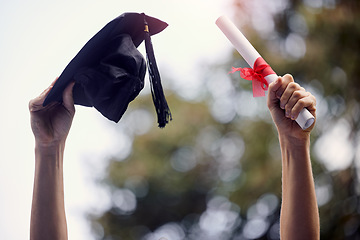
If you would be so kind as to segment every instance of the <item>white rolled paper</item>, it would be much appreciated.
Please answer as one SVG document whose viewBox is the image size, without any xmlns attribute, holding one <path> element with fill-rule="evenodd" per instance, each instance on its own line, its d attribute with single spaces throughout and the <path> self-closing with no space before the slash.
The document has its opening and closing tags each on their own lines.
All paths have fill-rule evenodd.
<svg viewBox="0 0 360 240">
<path fill-rule="evenodd" d="M 252 45 L 241 32 L 230 20 L 230 19 L 225 16 L 221 16 L 216 20 L 216 24 L 233 45 L 235 48 L 245 60 L 249 65 L 250 67 L 254 68 L 254 64 L 257 58 L 261 57 L 261 56 Z M 296 120 L 300 127 L 305 130 L 313 124 L 315 120 L 314 116 L 305 108 L 303 108 Z M 276 80 L 279 77 L 275 74 L 272 74 L 265 77 L 269 84 Z"/>
</svg>

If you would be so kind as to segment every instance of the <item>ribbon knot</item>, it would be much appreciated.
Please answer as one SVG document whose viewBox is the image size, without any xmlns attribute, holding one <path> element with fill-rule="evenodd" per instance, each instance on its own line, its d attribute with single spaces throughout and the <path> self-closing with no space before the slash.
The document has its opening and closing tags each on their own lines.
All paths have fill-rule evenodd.
<svg viewBox="0 0 360 240">
<path fill-rule="evenodd" d="M 240 70 L 240 74 L 241 78 L 252 81 L 253 96 L 258 97 L 265 96 L 265 92 L 268 88 L 268 83 L 265 77 L 271 74 L 275 74 L 275 73 L 262 57 L 258 57 L 255 62 L 253 69 L 251 68 L 238 68 L 232 67 L 232 71 L 230 71 L 230 73 L 234 73 Z"/>
</svg>

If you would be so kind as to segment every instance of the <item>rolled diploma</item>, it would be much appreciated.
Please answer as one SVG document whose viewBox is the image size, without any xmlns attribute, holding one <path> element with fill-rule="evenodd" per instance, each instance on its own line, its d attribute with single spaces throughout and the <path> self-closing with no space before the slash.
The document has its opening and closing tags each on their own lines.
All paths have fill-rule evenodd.
<svg viewBox="0 0 360 240">
<path fill-rule="evenodd" d="M 221 16 L 216 20 L 216 24 L 224 34 L 230 41 L 236 49 L 249 65 L 252 69 L 257 58 L 261 57 L 259 53 L 256 50 L 241 32 L 226 16 Z M 301 128 L 305 130 L 313 124 L 315 120 L 314 116 L 305 108 L 300 111 L 299 116 L 295 120 Z M 271 74 L 264 77 L 269 84 L 276 80 L 279 77 L 275 74 Z"/>
</svg>

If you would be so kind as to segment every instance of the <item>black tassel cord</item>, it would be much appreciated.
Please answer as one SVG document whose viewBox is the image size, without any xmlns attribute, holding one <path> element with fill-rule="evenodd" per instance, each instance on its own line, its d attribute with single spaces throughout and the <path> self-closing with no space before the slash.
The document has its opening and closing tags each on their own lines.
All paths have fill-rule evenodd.
<svg viewBox="0 0 360 240">
<path fill-rule="evenodd" d="M 165 97 L 162 86 L 159 72 L 157 66 L 156 62 L 153 48 L 150 35 L 149 30 L 148 24 L 144 15 L 144 20 L 145 28 L 144 30 L 145 34 L 145 45 L 148 65 L 151 90 L 153 100 L 157 114 L 159 127 L 162 128 L 170 121 L 172 120 L 172 116 Z"/>
</svg>

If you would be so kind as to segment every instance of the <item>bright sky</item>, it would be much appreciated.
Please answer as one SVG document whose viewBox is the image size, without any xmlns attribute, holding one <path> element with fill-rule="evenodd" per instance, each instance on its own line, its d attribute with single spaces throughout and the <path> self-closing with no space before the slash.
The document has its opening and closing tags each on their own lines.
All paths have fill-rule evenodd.
<svg viewBox="0 0 360 240">
<path fill-rule="evenodd" d="M 231 47 L 214 22 L 221 15 L 229 13 L 229 4 L 223 0 L 194 0 L 110 1 L 94 1 L 90 0 L 64 1 L 17 0 L 7 1 L 2 0 L 0 11 L 0 28 L 1 32 L 0 43 L 0 107 L 2 116 L 0 123 L 0 239 L 24 240 L 29 238 L 29 229 L 34 167 L 34 141 L 29 122 L 28 101 L 35 97 L 53 81 L 86 42 L 90 38 L 108 22 L 124 12 L 143 12 L 167 22 L 169 26 L 165 31 L 152 38 L 160 70 L 164 65 L 168 72 L 179 79 L 179 85 L 186 83 L 196 85 L 197 63 L 213 62 L 228 53 Z M 109 129 L 110 122 L 104 118 L 94 109 L 77 107 L 77 111 L 67 144 L 64 169 L 66 210 L 68 223 L 69 239 L 92 239 L 89 226 L 83 217 L 84 212 L 90 209 L 97 211 L 108 203 L 99 190 L 91 183 L 94 175 L 98 173 L 94 169 L 102 169 L 105 165 L 106 154 L 117 153 L 116 142 L 122 140 Z M 144 52 L 143 44 L 138 48 Z"/>
</svg>

